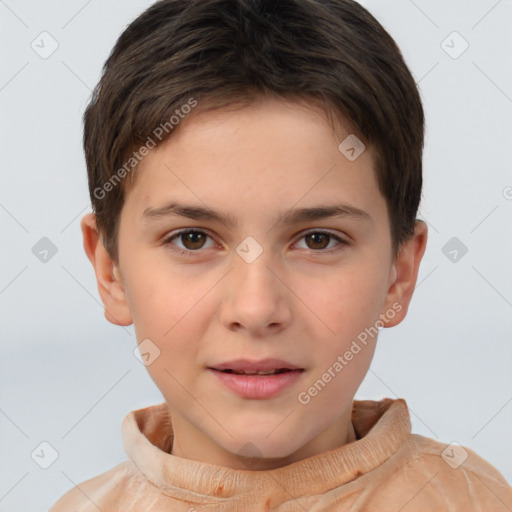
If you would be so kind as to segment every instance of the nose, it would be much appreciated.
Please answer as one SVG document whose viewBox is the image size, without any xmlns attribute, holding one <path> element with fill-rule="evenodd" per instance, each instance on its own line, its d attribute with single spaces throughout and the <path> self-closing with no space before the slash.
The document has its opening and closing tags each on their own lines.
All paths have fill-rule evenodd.
<svg viewBox="0 0 512 512">
<path fill-rule="evenodd" d="M 262 337 L 280 332 L 290 324 L 292 318 L 290 301 L 292 295 L 285 281 L 284 271 L 281 266 L 272 263 L 270 254 L 264 251 L 257 259 L 251 262 L 245 260 L 237 255 L 234 259 L 234 266 L 224 283 L 224 297 L 221 309 L 221 320 L 227 329 L 239 331 L 246 329 L 248 337 Z"/>
</svg>

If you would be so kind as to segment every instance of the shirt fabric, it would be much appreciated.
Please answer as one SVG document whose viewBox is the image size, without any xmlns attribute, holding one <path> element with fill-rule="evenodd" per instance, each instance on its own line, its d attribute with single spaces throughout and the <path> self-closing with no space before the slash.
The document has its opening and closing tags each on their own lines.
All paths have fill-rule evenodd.
<svg viewBox="0 0 512 512">
<path fill-rule="evenodd" d="M 172 423 L 166 403 L 155 405 L 134 411 L 127 415 L 122 424 L 123 443 L 128 459 L 110 470 L 71 489 L 48 512 L 177 512 L 261 512 L 266 511 L 289 512 L 371 512 L 512 512 L 512 489 L 497 469 L 468 448 L 445 444 L 411 432 L 410 416 L 405 400 L 386 398 L 380 401 L 353 401 L 352 422 L 357 439 L 343 446 L 276 469 L 263 471 L 237 470 L 170 455 L 173 441 Z"/>
</svg>

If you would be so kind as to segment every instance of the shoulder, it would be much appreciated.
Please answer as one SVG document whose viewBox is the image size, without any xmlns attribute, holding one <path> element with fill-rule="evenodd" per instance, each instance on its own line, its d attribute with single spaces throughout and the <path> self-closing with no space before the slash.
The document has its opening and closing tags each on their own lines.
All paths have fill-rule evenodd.
<svg viewBox="0 0 512 512">
<path fill-rule="evenodd" d="M 76 485 L 61 497 L 49 510 L 49 512 L 87 512 L 92 511 L 97 512 L 98 507 L 102 510 L 109 510 L 113 509 L 114 504 L 119 505 L 120 496 L 126 496 L 126 492 L 127 488 L 134 485 L 134 480 L 138 480 L 138 474 L 132 462 L 127 460 L 105 472 L 93 478 Z"/>
<path fill-rule="evenodd" d="M 498 470 L 472 450 L 457 443 L 446 444 L 415 434 L 411 434 L 408 442 L 397 452 L 393 477 L 389 483 L 401 489 L 404 512 L 411 510 L 419 512 L 434 510 L 439 511 L 449 510 L 510 512 L 512 508 L 512 488 Z"/>
</svg>

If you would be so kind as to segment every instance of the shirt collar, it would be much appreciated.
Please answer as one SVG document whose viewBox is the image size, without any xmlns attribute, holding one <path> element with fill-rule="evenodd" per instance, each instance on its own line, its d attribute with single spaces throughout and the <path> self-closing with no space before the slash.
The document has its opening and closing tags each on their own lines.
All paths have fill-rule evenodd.
<svg viewBox="0 0 512 512">
<path fill-rule="evenodd" d="M 353 401 L 352 420 L 357 440 L 341 447 L 310 457 L 277 469 L 262 471 L 238 470 L 182 458 L 170 454 L 173 440 L 172 423 L 166 403 L 155 405 L 134 411 L 127 415 L 122 424 L 123 442 L 126 454 L 144 476 L 163 493 L 178 499 L 190 499 L 191 493 L 206 500 L 213 497 L 224 498 L 242 494 L 269 495 L 282 494 L 297 497 L 320 494 L 349 482 L 375 469 L 395 453 L 411 435 L 411 421 L 405 400 L 386 398 L 380 401 Z"/>
</svg>

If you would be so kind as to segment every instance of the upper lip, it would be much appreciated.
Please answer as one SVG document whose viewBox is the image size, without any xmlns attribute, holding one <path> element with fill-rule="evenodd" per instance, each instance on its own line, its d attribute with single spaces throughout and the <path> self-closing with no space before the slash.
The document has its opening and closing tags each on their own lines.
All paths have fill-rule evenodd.
<svg viewBox="0 0 512 512">
<path fill-rule="evenodd" d="M 287 369 L 292 370 L 299 369 L 303 369 L 289 362 L 279 359 L 272 358 L 272 359 L 255 360 L 239 359 L 217 364 L 208 368 L 219 370 L 229 370 L 251 372 L 266 371 L 282 369 Z"/>
</svg>

